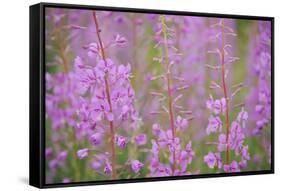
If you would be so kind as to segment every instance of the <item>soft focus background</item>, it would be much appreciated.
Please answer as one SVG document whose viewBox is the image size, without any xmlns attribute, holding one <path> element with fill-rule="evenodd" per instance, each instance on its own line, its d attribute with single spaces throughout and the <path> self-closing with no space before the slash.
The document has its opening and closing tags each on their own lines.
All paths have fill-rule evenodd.
<svg viewBox="0 0 281 191">
<path fill-rule="evenodd" d="M 86 119 L 84 115 L 92 112 L 83 107 L 97 107 L 97 103 L 83 101 L 102 95 L 97 95 L 90 73 L 92 67 L 99 66 L 98 43 L 94 19 L 90 10 L 61 9 L 47 8 L 46 13 L 46 93 L 46 179 L 47 183 L 73 182 L 111 179 L 110 174 L 106 174 L 106 168 L 111 162 L 111 154 L 109 128 L 105 118 L 95 124 L 93 115 Z M 117 66 L 130 64 L 131 70 L 131 77 L 129 82 L 135 92 L 132 112 L 138 113 L 137 120 L 132 117 L 127 120 L 117 120 L 123 110 L 117 108 L 113 109 L 115 129 L 115 136 L 119 135 L 126 138 L 127 146 L 119 148 L 117 140 L 115 144 L 117 167 L 117 179 L 138 178 L 156 176 L 169 176 L 173 175 L 152 172 L 151 140 L 163 139 L 153 135 L 153 124 L 159 124 L 162 131 L 170 128 L 168 115 L 164 113 L 168 105 L 168 96 L 165 92 L 167 88 L 164 78 L 153 80 L 157 76 L 165 74 L 165 55 L 163 48 L 162 26 L 159 15 L 151 14 L 128 13 L 97 11 L 100 33 L 106 54 Z M 172 98 L 175 103 L 173 118 L 176 124 L 179 116 L 188 121 L 177 134 L 183 146 L 191 140 L 193 152 L 190 163 L 182 173 L 203 174 L 223 172 L 223 169 L 210 169 L 204 161 L 204 156 L 211 152 L 216 152 L 218 134 L 207 135 L 206 131 L 210 115 L 215 115 L 207 109 L 206 104 L 211 95 L 216 99 L 221 99 L 223 90 L 218 88 L 210 88 L 211 83 L 215 82 L 222 87 L 221 70 L 210 69 L 210 66 L 221 66 L 218 55 L 209 53 L 221 49 L 221 33 L 220 18 L 213 18 L 182 16 L 165 16 L 165 21 L 168 27 L 169 61 L 174 63 L 171 67 L 171 80 Z M 245 167 L 241 167 L 240 171 L 254 171 L 270 169 L 271 153 L 270 136 L 271 131 L 270 120 L 270 98 L 270 94 L 270 24 L 265 21 L 230 19 L 224 19 L 225 35 L 226 88 L 231 98 L 229 113 L 230 123 L 237 118 L 240 111 L 246 110 L 248 114 L 244 123 L 245 146 L 248 145 L 250 159 Z M 144 166 L 138 171 L 129 169 L 134 159 L 139 160 Z M 160 152 L 160 162 L 169 164 L 168 158 L 169 152 Z M 87 157 L 79 158 L 79 149 L 92 149 Z M 134 140 L 140 134 L 147 137 L 143 144 L 139 144 Z M 125 92 L 115 89 L 113 84 L 111 88 L 112 97 L 116 90 L 116 96 Z M 226 128 L 224 114 L 220 114 L 223 132 Z M 236 159 L 239 163 L 240 157 L 230 152 L 230 162 Z M 154 92 L 163 94 L 167 98 L 160 102 L 161 96 L 151 96 Z M 221 152 L 222 161 L 225 165 L 224 152 Z M 263 112 L 258 111 L 255 107 L 262 107 Z M 183 96 L 178 101 L 174 101 L 179 95 Z M 159 115 L 150 113 L 161 110 Z M 91 88 L 85 93 L 84 86 Z M 227 64 L 230 59 L 238 60 Z M 191 114 L 183 114 L 187 109 Z M 241 89 L 237 84 L 244 83 Z M 235 107 L 242 102 L 243 106 Z M 175 91 L 183 87 L 182 91 Z M 109 162 L 100 162 L 102 159 Z"/>
<path fill-rule="evenodd" d="M 3 29 L 0 33 L 1 42 L 2 61 L 3 65 L 0 76 L 3 92 L 1 95 L 1 114 L 2 118 L 1 149 L 2 153 L 1 162 L 1 188 L 4 190 L 38 190 L 35 188 L 28 186 L 28 103 L 28 12 L 28 6 L 32 4 L 38 3 L 38 1 L 28 0 L 30 1 L 12 1 L 2 2 L 1 21 Z M 152 1 L 148 2 L 140 0 L 130 1 L 120 0 L 116 1 L 106 0 L 95 1 L 95 4 L 111 6 L 120 6 L 146 8 L 182 10 L 189 11 L 240 14 L 259 15 L 272 16 L 276 17 L 276 34 L 281 33 L 280 24 L 280 12 L 278 8 L 278 1 L 254 1 L 256 2 L 238 0 L 226 2 L 221 0 L 207 1 L 202 1 L 198 0 L 194 1 L 179 0 L 171 1 L 163 1 L 159 7 L 159 1 Z M 187 180 L 145 183 L 141 183 L 97 186 L 93 189 L 102 190 L 145 190 L 149 189 L 162 190 L 180 189 L 184 188 L 202 190 L 226 190 L 248 189 L 262 190 L 275 188 L 279 185 L 280 173 L 280 166 L 278 162 L 276 164 L 276 174 L 272 175 L 247 176 L 239 177 Z M 279 148 L 280 142 L 280 131 L 277 127 L 275 133 L 276 143 L 276 153 L 275 160 L 279 162 L 280 156 Z M 276 98 L 276 127 L 280 124 L 279 109 L 280 101 Z M 88 1 L 80 0 L 73 2 L 61 0 L 52 1 L 55 2 L 90 4 L 92 3 Z M 92 190 L 94 187 L 74 187 L 67 190 Z M 276 49 L 280 50 L 280 39 L 277 35 L 275 43 Z M 277 63 L 274 71 L 278 74 L 281 69 Z M 280 92 L 277 87 L 275 97 L 280 97 Z M 279 75 L 276 75 L 276 84 L 281 80 Z M 275 63 L 279 62 L 279 58 L 277 54 Z M 12 73 L 6 71 L 13 71 Z"/>
</svg>

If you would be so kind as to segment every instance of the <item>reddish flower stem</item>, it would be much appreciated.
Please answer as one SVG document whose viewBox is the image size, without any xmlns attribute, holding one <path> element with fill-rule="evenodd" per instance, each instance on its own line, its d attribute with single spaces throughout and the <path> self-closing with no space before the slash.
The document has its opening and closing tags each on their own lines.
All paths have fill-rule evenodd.
<svg viewBox="0 0 281 191">
<path fill-rule="evenodd" d="M 111 152 L 112 156 L 111 160 L 112 170 L 112 179 L 116 179 L 116 156 L 115 145 L 114 141 L 115 137 L 114 126 L 113 121 L 109 121 L 110 130 L 111 142 Z M 95 24 L 97 37 L 98 37 L 99 44 L 102 56 L 103 61 L 104 59 L 105 67 L 107 67 L 107 63 L 105 54 L 102 42 L 100 35 L 100 31 L 97 18 L 96 16 L 96 12 L 94 10 L 93 12 L 93 16 Z M 106 71 L 106 76 L 105 74 L 104 78 L 106 89 L 106 95 L 109 106 L 110 111 L 112 114 L 112 106 L 110 97 L 110 89 L 108 81 L 108 71 Z"/>
<path fill-rule="evenodd" d="M 222 18 L 221 29 L 221 63 L 221 67 L 222 83 L 223 91 L 225 100 L 226 100 L 225 116 L 226 130 L 226 164 L 230 163 L 229 162 L 229 102 L 227 89 L 227 85 L 225 79 L 225 50 L 224 52 L 225 40 L 224 24 L 224 20 Z"/>
<path fill-rule="evenodd" d="M 173 101 L 171 89 L 171 76 L 169 66 L 168 50 L 167 41 L 167 31 L 165 21 L 165 17 L 163 16 L 161 16 L 161 20 L 163 33 L 164 39 L 164 48 L 165 54 L 166 72 L 167 87 L 168 95 L 168 108 L 169 112 L 170 126 L 172 130 L 172 135 L 173 141 L 175 140 L 176 132 L 174 122 L 174 118 L 173 103 L 172 103 Z M 172 152 L 173 158 L 172 174 L 173 176 L 176 168 L 176 154 L 174 148 L 173 150 L 173 154 Z"/>
</svg>

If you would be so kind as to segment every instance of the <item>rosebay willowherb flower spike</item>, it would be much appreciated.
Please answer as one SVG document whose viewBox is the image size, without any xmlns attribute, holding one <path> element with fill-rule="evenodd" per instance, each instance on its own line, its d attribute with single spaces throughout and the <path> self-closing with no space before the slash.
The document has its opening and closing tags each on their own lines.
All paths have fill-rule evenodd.
<svg viewBox="0 0 281 191">
<path fill-rule="evenodd" d="M 266 21 L 260 21 L 255 25 L 256 27 L 254 38 L 251 39 L 249 55 L 248 60 L 249 68 L 252 72 L 252 82 L 251 95 L 247 97 L 250 101 L 248 106 L 254 114 L 251 117 L 252 122 L 256 124 L 252 132 L 253 136 L 261 138 L 260 144 L 263 146 L 269 158 L 268 163 L 272 162 L 271 161 L 271 137 L 269 134 L 271 126 L 271 83 L 270 85 L 271 77 L 271 26 L 270 22 Z"/>
<path fill-rule="evenodd" d="M 232 45 L 227 42 L 229 36 L 237 36 L 233 29 L 225 24 L 225 20 L 221 19 L 219 23 L 213 25 L 213 27 L 217 28 L 218 32 L 215 36 L 215 41 L 219 44 L 219 48 L 208 52 L 218 55 L 219 65 L 211 65 L 207 64 L 206 67 L 217 72 L 221 76 L 219 82 L 211 81 L 210 88 L 216 90 L 218 95 L 222 95 L 221 98 L 214 99 L 212 94 L 206 104 L 207 108 L 212 112 L 211 116 L 209 118 L 209 123 L 206 130 L 207 135 L 214 133 L 218 133 L 218 141 L 210 144 L 214 144 L 217 145 L 217 153 L 209 152 L 204 158 L 204 162 L 211 168 L 215 167 L 220 168 L 223 166 L 225 172 L 235 172 L 245 168 L 247 164 L 246 162 L 250 159 L 248 151 L 248 145 L 244 146 L 245 135 L 242 128 L 246 127 L 245 123 L 248 118 L 248 113 L 244 109 L 243 104 L 236 105 L 242 108 L 236 119 L 230 122 L 230 115 L 232 103 L 234 102 L 235 95 L 240 91 L 243 86 L 243 83 L 239 83 L 235 85 L 230 85 L 227 80 L 228 73 L 230 68 L 230 65 L 235 62 L 239 58 L 231 56 L 228 50 Z M 236 157 L 240 156 L 240 163 L 230 158 L 230 151 L 234 151 Z M 225 161 L 222 163 L 221 153 L 225 152 Z M 230 86 L 231 86 L 234 91 L 230 92 Z"/>
<path fill-rule="evenodd" d="M 172 80 L 176 78 L 179 79 L 182 77 L 176 75 L 173 70 L 175 66 L 174 58 L 178 56 L 178 52 L 173 43 L 173 38 L 172 29 L 169 28 L 165 20 L 165 16 L 160 16 L 160 21 L 159 30 L 156 34 L 156 39 L 158 39 L 158 43 L 157 47 L 162 47 L 163 53 L 163 58 L 154 59 L 160 62 L 164 72 L 163 74 L 152 78 L 152 80 L 161 80 L 163 88 L 160 92 L 151 92 L 152 96 L 159 100 L 161 107 L 160 111 L 152 111 L 151 114 L 168 115 L 169 125 L 167 129 L 162 128 L 160 124 L 156 123 L 152 126 L 153 134 L 157 136 L 157 140 L 152 140 L 152 153 L 150 167 L 151 176 L 163 176 L 184 175 L 189 174 L 187 167 L 192 161 L 194 154 L 191 141 L 189 141 L 184 149 L 181 148 L 181 139 L 179 134 L 184 132 L 189 125 L 188 124 L 191 117 L 188 119 L 182 116 L 191 115 L 193 112 L 185 110 L 186 109 L 177 105 L 177 102 L 184 96 L 180 93 L 185 90 L 190 86 L 184 81 L 177 83 Z M 161 163 L 160 158 L 160 150 L 164 150 L 164 152 L 168 152 L 169 158 L 169 164 Z"/>
<path fill-rule="evenodd" d="M 256 47 L 257 61 L 255 69 L 256 74 L 258 77 L 258 102 L 255 108 L 256 111 L 258 115 L 258 119 L 256 123 L 255 135 L 256 134 L 260 134 L 263 129 L 270 123 L 271 119 L 271 87 L 269 81 L 270 83 L 271 77 L 271 34 L 270 29 L 271 31 L 271 26 L 270 22 L 262 21 L 260 22 L 259 23 L 259 27 L 258 46 Z"/>
<path fill-rule="evenodd" d="M 68 48 L 68 44 L 72 39 L 68 34 L 66 29 L 67 23 L 63 20 L 69 17 L 61 11 L 49 11 L 50 15 L 46 18 L 48 22 L 46 34 L 48 40 L 46 40 L 46 49 L 53 54 L 58 56 L 54 59 L 49 61 L 46 66 L 47 72 L 45 77 L 46 81 L 46 113 L 47 121 L 51 121 L 52 129 L 48 135 L 48 138 L 52 140 L 56 145 L 47 145 L 46 154 L 48 166 L 51 173 L 46 175 L 48 182 L 52 182 L 58 171 L 64 169 L 67 160 L 73 151 L 69 147 L 69 141 L 72 137 L 68 132 L 73 130 L 75 123 L 75 112 L 79 106 L 76 98 L 77 92 L 77 86 L 74 79 L 75 75 L 71 70 L 71 66 L 67 58 L 69 56 L 70 52 Z"/>
<path fill-rule="evenodd" d="M 95 170 L 106 175 L 111 175 L 112 179 L 116 179 L 118 177 L 117 170 L 117 146 L 121 150 L 125 150 L 130 138 L 119 134 L 118 133 L 118 129 L 122 128 L 127 131 L 129 127 L 135 128 L 139 116 L 134 108 L 134 99 L 135 93 L 130 83 L 131 71 L 130 64 L 126 65 L 118 65 L 106 55 L 104 44 L 101 37 L 102 28 L 100 28 L 96 12 L 92 13 L 96 32 L 97 42 L 91 43 L 86 50 L 91 52 L 90 58 L 96 58 L 96 66 L 85 64 L 81 58 L 77 57 L 75 61 L 76 70 L 82 95 L 81 102 L 81 107 L 78 113 L 80 120 L 78 127 L 82 129 L 87 134 L 89 142 L 93 145 L 93 148 L 83 148 L 77 152 L 78 159 L 84 159 L 92 153 L 96 153 L 97 149 L 98 151 L 105 154 L 95 154 L 92 166 Z M 118 34 L 112 42 L 111 46 L 115 46 L 126 43 L 126 39 Z M 137 172 L 144 166 L 134 162 L 133 166 L 135 171 Z M 110 148 L 107 148 L 106 139 L 110 139 Z"/>
</svg>

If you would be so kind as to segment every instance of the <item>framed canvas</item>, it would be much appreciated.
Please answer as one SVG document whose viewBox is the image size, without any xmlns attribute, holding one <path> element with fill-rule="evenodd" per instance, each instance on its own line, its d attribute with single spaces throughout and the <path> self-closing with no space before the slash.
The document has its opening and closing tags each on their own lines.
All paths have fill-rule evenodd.
<svg viewBox="0 0 281 191">
<path fill-rule="evenodd" d="M 274 18 L 268 17 L 186 12 L 174 11 L 91 6 L 62 4 L 40 3 L 30 7 L 30 185 L 42 188 L 55 187 L 168 180 L 262 174 L 274 173 Z"/>
</svg>

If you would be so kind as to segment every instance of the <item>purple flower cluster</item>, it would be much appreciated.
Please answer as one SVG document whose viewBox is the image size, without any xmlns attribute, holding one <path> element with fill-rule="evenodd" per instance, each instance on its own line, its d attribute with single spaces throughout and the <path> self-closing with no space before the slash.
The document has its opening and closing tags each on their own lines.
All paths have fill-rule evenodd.
<svg viewBox="0 0 281 191">
<path fill-rule="evenodd" d="M 51 123 L 52 130 L 50 134 L 48 134 L 48 138 L 52 140 L 57 146 L 53 147 L 47 147 L 45 150 L 45 155 L 47 159 L 48 166 L 51 172 L 48 176 L 48 179 L 53 179 L 56 175 L 59 169 L 65 168 L 67 159 L 71 156 L 69 149 L 72 146 L 68 143 L 70 138 L 66 133 L 76 126 L 76 120 L 75 120 L 77 108 L 79 108 L 79 103 L 77 100 L 77 85 L 75 82 L 76 77 L 73 71 L 70 70 L 71 68 L 67 57 L 70 53 L 67 47 L 67 43 L 71 40 L 70 36 L 66 35 L 62 37 L 56 30 L 62 30 L 68 25 L 64 21 L 65 15 L 58 11 L 46 18 L 51 26 L 53 26 L 52 30 L 45 31 L 47 36 L 52 36 L 52 41 L 47 37 L 46 45 L 46 49 L 57 55 L 56 59 L 53 61 L 58 65 L 53 65 L 49 63 L 46 64 L 47 69 L 52 72 L 46 72 L 45 76 L 46 86 L 46 97 L 45 101 L 47 121 Z M 53 49 L 49 48 L 57 44 L 57 48 Z M 66 43 L 59 43 L 63 41 Z"/>
<path fill-rule="evenodd" d="M 215 153 L 211 152 L 209 152 L 208 155 L 204 156 L 204 161 L 208 166 L 208 167 L 213 169 L 214 167 L 221 168 L 222 166 L 222 164 L 220 152 Z"/>
<path fill-rule="evenodd" d="M 77 129 L 84 132 L 88 140 L 92 145 L 95 150 L 105 151 L 111 153 L 109 157 L 106 157 L 106 161 L 103 171 L 106 175 L 110 175 L 114 178 L 116 178 L 116 160 L 116 151 L 115 144 L 122 150 L 126 149 L 127 144 L 131 138 L 125 135 L 121 135 L 117 132 L 120 128 L 126 131 L 137 128 L 138 122 L 138 112 L 135 110 L 134 105 L 135 93 L 130 83 L 131 73 L 131 68 L 130 64 L 125 65 L 121 64 L 118 64 L 109 58 L 105 58 L 103 43 L 100 36 L 101 30 L 98 25 L 96 15 L 94 12 L 94 19 L 97 30 L 97 35 L 98 43 L 92 42 L 86 49 L 88 52 L 88 58 L 83 59 L 79 57 L 76 58 L 74 63 L 76 76 L 78 83 L 78 89 L 81 95 L 80 100 L 81 106 L 78 110 L 78 116 L 80 121 L 77 125 Z M 118 34 L 114 38 L 110 46 L 124 46 L 127 41 L 125 38 Z M 91 150 L 92 149 L 84 148 L 77 152 L 78 159 L 86 158 Z M 146 144 L 146 136 L 143 134 L 135 137 L 135 142 L 140 145 Z M 107 143 L 104 137 L 109 134 L 111 137 L 111 150 L 106 150 Z M 138 171 L 143 166 L 134 164 L 134 172 Z M 96 58 L 92 61 L 97 65 L 88 64 L 87 59 L 92 59 Z"/>
<path fill-rule="evenodd" d="M 217 151 L 216 153 L 210 152 L 204 157 L 204 161 L 209 167 L 210 168 L 215 168 L 213 167 L 221 168 L 223 163 L 222 159 L 221 158 L 221 153 L 226 151 L 227 147 L 228 146 L 230 150 L 234 152 L 238 159 L 240 155 L 240 160 L 241 161 L 237 162 L 234 160 L 229 164 L 225 164 L 223 165 L 225 173 L 226 172 L 233 172 L 234 168 L 230 171 L 229 168 L 235 166 L 236 163 L 237 165 L 236 171 L 240 171 L 240 169 L 244 169 L 247 165 L 247 161 L 250 160 L 250 156 L 248 150 L 248 145 L 244 145 L 245 139 L 246 138 L 242 127 L 243 124 L 247 118 L 245 118 L 241 120 L 240 116 L 245 115 L 246 117 L 247 113 L 246 112 L 242 110 L 238 115 L 237 119 L 232 122 L 229 137 L 228 144 L 227 142 L 227 138 L 226 134 L 219 132 L 218 141 L 214 143 L 217 145 Z"/>
<path fill-rule="evenodd" d="M 134 108 L 134 97 L 135 93 L 130 84 L 130 65 L 121 65 L 117 66 L 111 59 L 106 59 L 107 66 L 103 60 L 98 60 L 96 66 L 86 65 L 80 57 L 75 58 L 75 64 L 77 75 L 79 82 L 79 87 L 81 91 L 82 95 L 91 94 L 91 98 L 85 96 L 81 97 L 81 109 L 79 110 L 79 114 L 81 121 L 78 128 L 87 129 L 98 126 L 103 126 L 98 124 L 104 120 L 109 121 L 113 121 L 118 124 L 128 122 L 126 121 L 131 120 L 130 127 L 135 128 L 137 124 L 138 115 Z M 110 101 L 111 107 L 109 103 L 106 93 L 105 83 L 104 79 L 105 75 L 108 75 L 108 81 L 111 93 Z"/>
<path fill-rule="evenodd" d="M 257 61 L 258 61 L 255 65 L 255 70 L 256 74 L 258 77 L 258 85 L 257 89 L 258 93 L 258 102 L 255 108 L 255 110 L 258 116 L 258 120 L 256 122 L 256 128 L 254 132 L 256 134 L 260 134 L 263 129 L 270 124 L 271 118 L 271 85 L 270 87 L 271 74 L 271 26 L 270 22 L 266 22 L 262 21 L 259 24 L 259 30 L 260 32 L 258 38 L 259 44 L 256 48 L 256 53 L 258 58 Z"/>
<path fill-rule="evenodd" d="M 53 173 L 55 173 L 58 167 L 63 167 L 65 164 L 66 158 L 67 160 L 68 152 L 64 150 L 64 151 L 59 152 L 55 158 L 51 160 L 50 160 L 48 164 L 49 168 L 53 170 Z"/>
<path fill-rule="evenodd" d="M 137 160 L 133 160 L 135 161 L 132 161 L 131 166 L 132 170 L 136 173 L 138 173 L 140 170 L 144 165 L 144 164 Z"/>
<path fill-rule="evenodd" d="M 76 123 L 75 119 L 76 111 L 79 106 L 79 104 L 76 99 L 76 84 L 72 82 L 75 77 L 72 72 L 68 72 L 68 73 L 46 74 L 46 81 L 47 85 L 46 90 L 46 114 L 52 124 L 52 133 L 50 137 L 52 141 L 59 145 L 64 144 L 68 147 L 66 148 L 55 147 L 54 149 L 50 147 L 46 148 L 45 153 L 48 160 L 48 165 L 52 172 L 49 176 L 49 178 L 53 178 L 56 175 L 58 168 L 64 168 L 66 160 L 69 155 L 68 151 L 63 149 L 68 149 L 69 145 L 69 138 L 65 132 L 72 128 L 74 128 Z"/>
<path fill-rule="evenodd" d="M 46 78 L 47 87 L 46 88 L 47 92 L 46 97 L 46 112 L 48 117 L 52 122 L 52 126 L 55 131 L 61 128 L 70 126 L 71 127 L 75 126 L 76 122 L 75 121 L 75 113 L 78 106 L 78 102 L 76 100 L 76 91 L 77 85 L 74 83 L 72 83 L 75 77 L 73 73 L 59 73 L 51 75 L 47 73 Z"/>
</svg>

